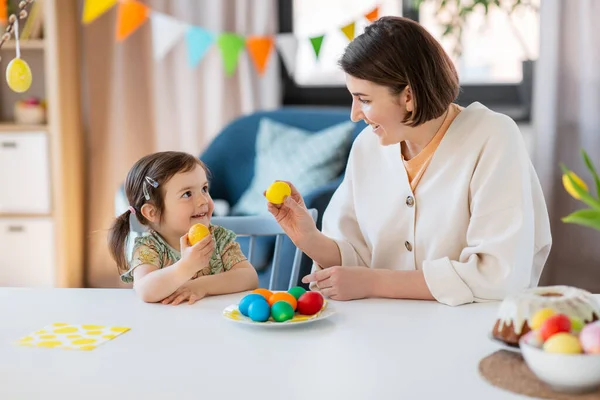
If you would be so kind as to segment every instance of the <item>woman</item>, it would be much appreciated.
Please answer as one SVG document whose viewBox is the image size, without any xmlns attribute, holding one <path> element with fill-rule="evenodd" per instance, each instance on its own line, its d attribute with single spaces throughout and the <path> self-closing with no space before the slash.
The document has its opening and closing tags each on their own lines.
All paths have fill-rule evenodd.
<svg viewBox="0 0 600 400">
<path fill-rule="evenodd" d="M 269 210 L 296 245 L 314 261 L 313 272 L 302 280 L 332 299 L 343 300 L 376 297 L 435 300 L 450 305 L 502 299 L 511 292 L 537 285 L 551 246 L 549 220 L 542 191 L 517 125 L 509 117 L 493 112 L 478 102 L 462 108 L 453 103 L 459 92 L 459 80 L 452 62 L 440 45 L 424 28 L 411 20 L 397 17 L 383 17 L 366 28 L 365 32 L 350 43 L 340 61 L 352 98 L 351 120 L 364 120 L 368 125 L 353 144 L 344 180 L 332 198 L 323 218 L 323 230 L 319 232 L 308 213 L 301 197 L 292 184 L 292 195 L 281 205 L 268 204 Z"/>
</svg>

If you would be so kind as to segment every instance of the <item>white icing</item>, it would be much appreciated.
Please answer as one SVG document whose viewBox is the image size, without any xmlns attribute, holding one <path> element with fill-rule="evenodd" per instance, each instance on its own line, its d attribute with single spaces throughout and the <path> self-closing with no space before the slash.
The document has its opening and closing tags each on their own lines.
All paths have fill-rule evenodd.
<svg viewBox="0 0 600 400">
<path fill-rule="evenodd" d="M 532 288 L 515 295 L 509 297 L 501 302 L 498 312 L 499 327 L 500 331 L 504 325 L 508 325 L 512 322 L 513 329 L 517 335 L 521 334 L 522 328 L 525 321 L 529 324 L 532 317 L 539 309 L 546 308 L 551 308 L 557 313 L 562 313 L 570 317 L 576 317 L 588 322 L 592 321 L 595 313 L 597 317 L 600 317 L 600 306 L 596 300 L 590 292 L 574 287 L 558 285 Z M 561 296 L 542 296 L 542 294 L 555 293 L 563 295 Z"/>
</svg>

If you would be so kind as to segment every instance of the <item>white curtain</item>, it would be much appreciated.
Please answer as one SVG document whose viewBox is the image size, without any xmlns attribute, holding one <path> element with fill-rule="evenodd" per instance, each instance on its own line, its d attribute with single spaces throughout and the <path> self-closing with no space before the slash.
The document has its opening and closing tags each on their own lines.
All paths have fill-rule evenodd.
<svg viewBox="0 0 600 400">
<path fill-rule="evenodd" d="M 591 191 L 595 193 L 594 183 L 586 169 L 580 155 L 581 147 L 586 150 L 598 169 L 600 165 L 600 67 L 600 0 L 542 0 L 540 9 L 541 43 L 540 55 L 536 68 L 534 91 L 534 121 L 536 134 L 534 160 L 545 194 L 551 218 L 554 245 L 540 284 L 568 284 L 588 289 L 596 293 L 600 292 L 600 232 L 582 226 L 563 223 L 560 219 L 584 205 L 571 198 L 562 187 L 559 163 L 564 163 L 586 181 Z"/>
<path fill-rule="evenodd" d="M 82 28 L 83 57 L 82 62 L 85 112 L 88 140 L 88 176 L 86 226 L 88 232 L 86 269 L 87 285 L 93 287 L 108 287 L 120 285 L 115 265 L 109 256 L 106 237 L 114 216 L 114 197 L 128 170 L 137 159 L 151 152 L 165 150 L 181 150 L 198 155 L 223 126 L 236 117 L 260 109 L 276 108 L 280 102 L 279 64 L 273 51 L 264 76 L 260 77 L 249 60 L 247 52 L 242 52 L 235 74 L 230 77 L 226 76 L 220 51 L 215 44 L 195 69 L 189 68 L 184 40 L 179 43 L 160 61 L 153 61 L 151 21 L 147 22 L 122 43 L 116 43 L 114 37 L 117 11 L 116 7 L 89 25 Z M 146 0 L 146 4 L 153 10 L 214 32 L 229 32 L 244 35 L 275 34 L 277 29 L 277 1 L 271 0 Z"/>
<path fill-rule="evenodd" d="M 185 47 L 181 42 L 161 62 L 153 63 L 152 81 L 154 89 L 154 118 L 156 122 L 157 149 L 179 149 L 195 153 L 203 149 L 209 139 L 215 136 L 226 122 L 241 114 L 246 114 L 259 109 L 270 109 L 280 105 L 279 64 L 274 50 L 263 77 L 258 77 L 246 52 L 240 56 L 236 74 L 230 78 L 226 76 L 220 51 L 215 47 L 204 57 L 196 69 L 188 68 Z M 214 32 L 230 32 L 242 35 L 262 35 L 277 33 L 277 5 L 275 0 L 153 0 L 149 3 L 153 9 Z"/>
</svg>

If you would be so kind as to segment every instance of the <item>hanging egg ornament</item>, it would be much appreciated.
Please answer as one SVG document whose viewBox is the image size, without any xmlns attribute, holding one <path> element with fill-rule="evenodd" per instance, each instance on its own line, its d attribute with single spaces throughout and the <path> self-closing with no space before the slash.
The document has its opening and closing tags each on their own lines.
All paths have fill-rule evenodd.
<svg viewBox="0 0 600 400">
<path fill-rule="evenodd" d="M 30 68 L 26 61 L 20 58 L 14 58 L 8 65 L 6 71 L 6 78 L 8 85 L 14 92 L 21 93 L 26 92 L 30 87 L 32 83 L 32 73 Z"/>
<path fill-rule="evenodd" d="M 13 13 L 9 18 L 9 22 L 14 24 L 11 30 L 15 33 L 16 51 L 16 56 L 8 65 L 6 71 L 6 78 L 8 85 L 14 92 L 21 93 L 26 92 L 30 87 L 32 83 L 32 72 L 27 62 L 20 57 L 19 30 L 19 21 Z M 6 35 L 10 38 L 10 32 L 6 32 L 3 37 L 4 40 Z"/>
</svg>

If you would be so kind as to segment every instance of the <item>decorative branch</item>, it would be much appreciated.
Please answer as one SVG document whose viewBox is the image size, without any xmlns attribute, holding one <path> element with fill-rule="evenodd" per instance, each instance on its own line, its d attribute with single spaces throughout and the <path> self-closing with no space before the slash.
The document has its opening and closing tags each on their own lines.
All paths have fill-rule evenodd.
<svg viewBox="0 0 600 400">
<path fill-rule="evenodd" d="M 514 12 L 519 8 L 529 9 L 536 12 L 539 11 L 537 6 L 530 0 L 472 0 L 468 1 L 460 0 L 413 0 L 414 7 L 419 8 L 421 4 L 431 2 L 435 4 L 435 15 L 443 29 L 442 38 L 451 38 L 454 43 L 452 52 L 456 57 L 460 57 L 463 51 L 462 44 L 463 28 L 466 26 L 468 17 L 475 11 L 482 10 L 486 18 L 491 8 L 495 7 L 504 12 L 509 20 L 511 30 L 522 48 L 523 52 L 528 59 L 531 55 L 523 36 L 517 28 L 512 20 Z"/>
<path fill-rule="evenodd" d="M 8 24 L 6 28 L 5 33 L 1 36 L 0 43 L 0 50 L 5 42 L 11 39 L 15 23 L 17 20 L 17 15 L 13 13 L 9 16 L 8 20 Z M 28 17 L 29 13 L 27 7 L 31 5 L 35 0 L 20 0 L 18 7 L 19 8 L 18 19 L 24 20 Z"/>
</svg>

